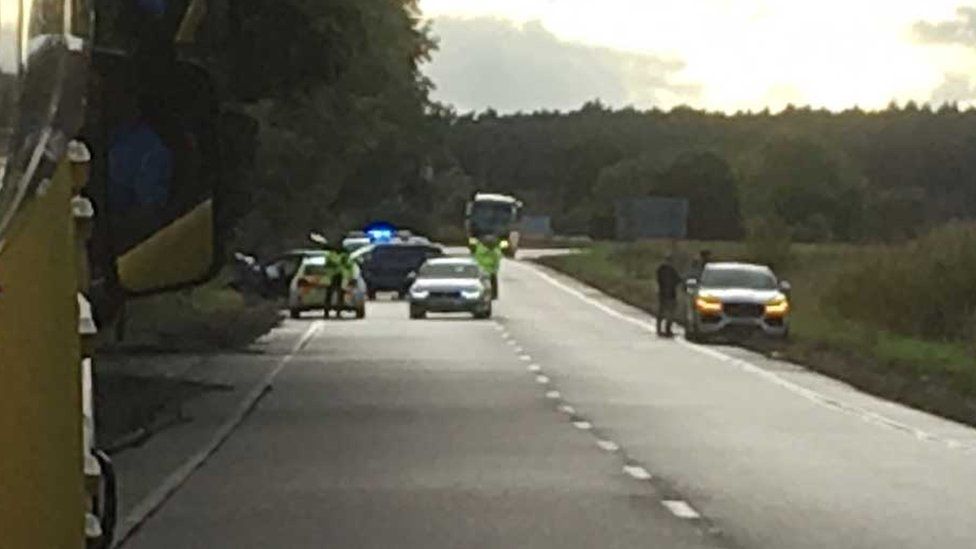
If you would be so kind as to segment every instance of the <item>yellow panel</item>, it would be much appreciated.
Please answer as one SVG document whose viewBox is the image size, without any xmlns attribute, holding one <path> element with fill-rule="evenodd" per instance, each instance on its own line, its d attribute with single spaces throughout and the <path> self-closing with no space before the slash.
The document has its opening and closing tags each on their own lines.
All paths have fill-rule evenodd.
<svg viewBox="0 0 976 549">
<path fill-rule="evenodd" d="M 208 200 L 183 217 L 163 229 L 118 259 L 118 270 L 121 286 L 131 292 L 142 293 L 198 281 L 207 275 L 213 263 L 213 214 L 212 201 Z"/>
<path fill-rule="evenodd" d="M 66 165 L 62 165 L 46 195 L 30 202 L 20 214 L 5 249 L 0 252 L 0 434 L 0 548 L 82 548 L 84 540 L 82 449 L 81 386 L 73 228 L 70 204 L 70 176 Z"/>
</svg>

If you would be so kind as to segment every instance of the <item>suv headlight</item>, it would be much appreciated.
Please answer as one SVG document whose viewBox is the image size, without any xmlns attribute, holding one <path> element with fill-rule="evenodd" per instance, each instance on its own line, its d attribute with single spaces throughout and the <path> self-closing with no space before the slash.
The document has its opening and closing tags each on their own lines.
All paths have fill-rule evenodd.
<svg viewBox="0 0 976 549">
<path fill-rule="evenodd" d="M 427 290 L 411 290 L 410 293 L 411 297 L 415 299 L 421 299 L 419 300 L 425 299 L 429 296 L 430 292 Z"/>
<path fill-rule="evenodd" d="M 720 299 L 707 295 L 698 295 L 695 299 L 695 307 L 700 313 L 707 314 L 717 314 L 722 312 L 723 305 Z"/>
<path fill-rule="evenodd" d="M 781 317 L 786 315 L 790 309 L 790 305 L 788 299 L 783 294 L 767 302 L 765 306 L 765 312 L 766 316 L 775 317 Z"/>
<path fill-rule="evenodd" d="M 477 290 L 468 290 L 462 291 L 462 297 L 468 300 L 475 300 L 480 298 L 483 296 L 483 292 L 482 288 Z"/>
</svg>

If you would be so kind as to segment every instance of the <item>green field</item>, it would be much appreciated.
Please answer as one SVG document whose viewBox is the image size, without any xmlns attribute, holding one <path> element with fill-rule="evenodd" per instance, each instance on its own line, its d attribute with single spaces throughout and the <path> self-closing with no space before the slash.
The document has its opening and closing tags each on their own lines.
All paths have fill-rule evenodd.
<svg viewBox="0 0 976 549">
<path fill-rule="evenodd" d="M 930 298 L 923 293 L 901 291 L 888 276 L 881 275 L 881 265 L 906 263 L 914 258 L 918 263 L 903 270 L 925 270 L 915 248 L 886 248 L 835 244 L 793 245 L 787 254 L 780 254 L 775 268 L 779 276 L 793 284 L 792 336 L 788 343 L 759 340 L 744 341 L 744 346 L 800 363 L 870 392 L 976 425 L 976 363 L 973 344 L 966 337 L 900 332 L 887 327 L 906 325 L 891 320 L 889 311 L 921 311 Z M 645 242 L 630 244 L 597 244 L 574 255 L 546 257 L 539 262 L 587 283 L 629 303 L 652 312 L 656 306 L 655 268 L 673 246 L 666 242 Z M 673 249 L 682 272 L 701 248 L 712 250 L 716 260 L 754 260 L 759 254 L 752 245 L 724 242 L 682 242 Z M 879 302 L 878 290 L 887 290 L 886 302 Z M 861 295 L 854 285 L 867 286 Z M 867 312 L 860 308 L 878 308 Z"/>
</svg>

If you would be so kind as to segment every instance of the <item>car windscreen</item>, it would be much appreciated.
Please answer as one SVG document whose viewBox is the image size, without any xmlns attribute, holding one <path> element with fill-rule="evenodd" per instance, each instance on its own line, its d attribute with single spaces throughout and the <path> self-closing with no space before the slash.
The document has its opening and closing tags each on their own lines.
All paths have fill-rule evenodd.
<svg viewBox="0 0 976 549">
<path fill-rule="evenodd" d="M 701 286 L 715 288 L 731 288 L 761 290 L 771 290 L 776 289 L 777 285 L 776 279 L 768 272 L 752 269 L 706 269 L 702 275 Z"/>
<path fill-rule="evenodd" d="M 477 228 L 484 230 L 499 230 L 508 228 L 510 224 L 514 221 L 514 205 L 503 202 L 483 201 L 481 202 L 476 202 L 472 205 L 471 216 L 471 222 Z"/>
<path fill-rule="evenodd" d="M 428 247 L 412 246 L 382 246 L 375 249 L 372 253 L 370 260 L 371 265 L 381 265 L 387 267 L 403 267 L 416 268 L 421 264 L 429 257 L 440 255 L 433 249 Z"/>
<path fill-rule="evenodd" d="M 481 275 L 481 271 L 476 265 L 470 264 L 457 264 L 444 263 L 440 264 L 426 264 L 419 270 L 419 278 L 446 279 L 471 278 L 479 278 Z"/>
<path fill-rule="evenodd" d="M 325 258 L 312 258 L 304 262 L 302 270 L 304 276 L 321 276 L 325 275 L 327 271 L 327 267 Z"/>
</svg>

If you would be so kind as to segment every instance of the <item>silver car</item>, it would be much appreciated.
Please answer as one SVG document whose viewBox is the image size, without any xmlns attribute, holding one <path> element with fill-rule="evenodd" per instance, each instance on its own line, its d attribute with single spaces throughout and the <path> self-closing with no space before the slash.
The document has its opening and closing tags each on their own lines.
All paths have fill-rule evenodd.
<svg viewBox="0 0 976 549">
<path fill-rule="evenodd" d="M 765 266 L 741 263 L 710 263 L 703 270 L 699 279 L 690 279 L 685 283 L 689 296 L 686 323 L 686 334 L 689 339 L 700 340 L 709 335 L 724 333 L 732 335 L 744 335 L 758 332 L 772 337 L 785 338 L 789 335 L 790 285 L 784 281 L 779 281 L 771 269 Z"/>
<path fill-rule="evenodd" d="M 410 317 L 414 319 L 424 318 L 428 312 L 470 312 L 475 318 L 486 319 L 492 315 L 491 281 L 472 258 L 451 257 L 429 259 L 418 270 L 409 289 Z"/>
</svg>

